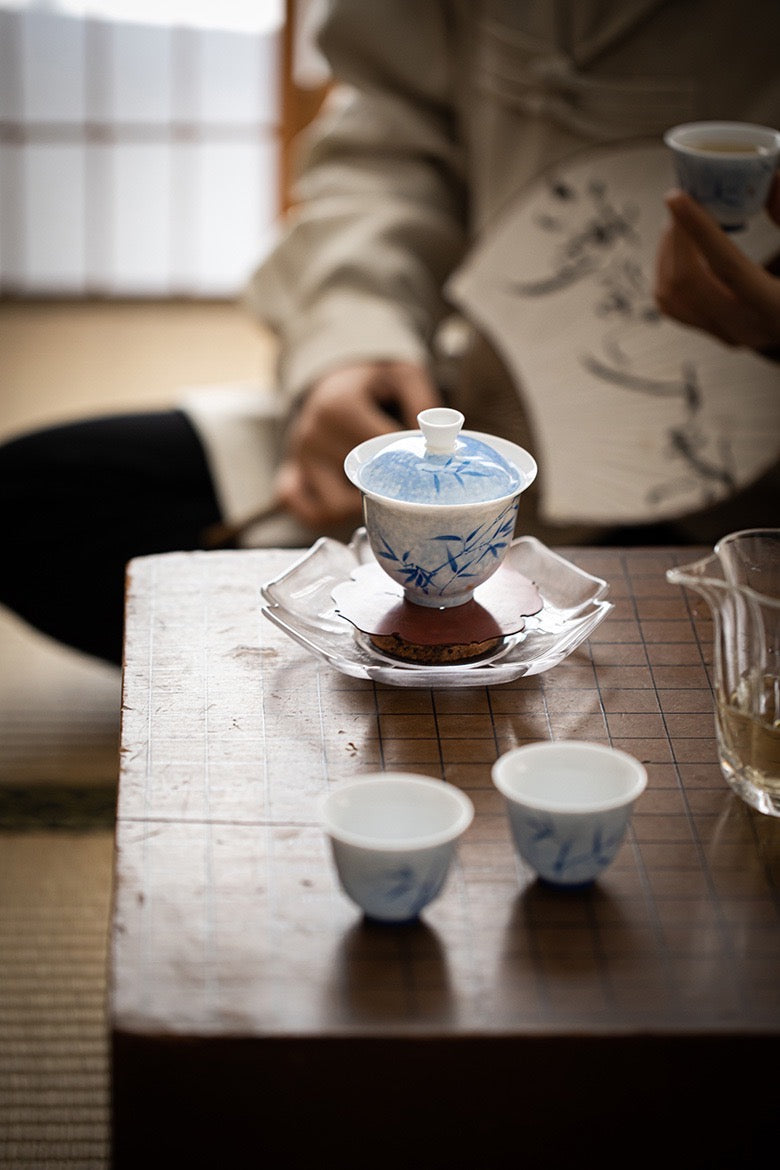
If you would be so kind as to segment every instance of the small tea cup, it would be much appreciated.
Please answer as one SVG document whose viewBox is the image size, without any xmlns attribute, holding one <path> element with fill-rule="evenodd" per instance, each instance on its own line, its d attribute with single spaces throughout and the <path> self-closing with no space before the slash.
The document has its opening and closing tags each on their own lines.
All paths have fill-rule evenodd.
<svg viewBox="0 0 780 1170">
<path fill-rule="evenodd" d="M 392 924 L 418 919 L 420 912 L 441 893 L 455 853 L 458 838 L 466 831 L 474 816 L 474 804 L 461 790 L 444 781 L 403 772 L 373 773 L 334 788 L 324 800 L 322 811 L 323 828 L 328 836 L 338 878 L 344 892 L 371 919 Z"/>
<path fill-rule="evenodd" d="M 738 230 L 765 205 L 773 176 L 780 160 L 780 132 L 772 128 L 749 123 L 712 121 L 689 123 L 673 127 L 664 134 L 664 141 L 672 153 L 679 186 L 709 210 L 725 230 Z"/>
<path fill-rule="evenodd" d="M 634 804 L 647 784 L 646 770 L 638 760 L 623 751 L 595 743 L 571 740 L 555 742 L 540 742 L 514 748 L 498 758 L 492 769 L 493 784 L 504 796 L 514 846 L 521 859 L 545 881 L 559 886 L 576 886 L 591 882 L 612 862 L 624 838 Z"/>
</svg>

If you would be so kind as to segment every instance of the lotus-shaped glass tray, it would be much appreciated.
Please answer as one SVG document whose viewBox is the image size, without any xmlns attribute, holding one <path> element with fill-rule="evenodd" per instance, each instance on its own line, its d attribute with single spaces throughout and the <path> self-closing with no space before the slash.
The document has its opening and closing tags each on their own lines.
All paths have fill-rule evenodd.
<svg viewBox="0 0 780 1170">
<path fill-rule="evenodd" d="M 374 647 L 339 613 L 332 592 L 350 580 L 356 569 L 375 560 L 363 528 L 357 530 L 348 545 L 323 537 L 283 573 L 262 585 L 263 614 L 303 647 L 345 675 L 406 687 L 463 687 L 498 684 L 549 670 L 563 660 L 593 632 L 614 606 L 605 599 L 608 583 L 582 570 L 532 537 L 515 538 L 507 555 L 507 564 L 535 584 L 543 600 L 542 608 L 535 615 L 525 617 L 520 631 L 504 639 L 496 651 L 474 662 L 433 665 L 395 660 Z"/>
</svg>

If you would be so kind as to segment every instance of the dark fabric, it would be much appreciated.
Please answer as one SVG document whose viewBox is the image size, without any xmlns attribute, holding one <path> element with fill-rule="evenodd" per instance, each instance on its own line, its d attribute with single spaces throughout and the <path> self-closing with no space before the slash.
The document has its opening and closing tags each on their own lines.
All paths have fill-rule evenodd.
<svg viewBox="0 0 780 1170">
<path fill-rule="evenodd" d="M 135 556 L 201 548 L 201 533 L 221 516 L 202 446 L 189 420 L 179 411 L 112 416 L 71 423 L 22 435 L 0 446 L 0 508 L 6 533 L 3 570 L 0 574 L 0 601 L 37 629 L 70 646 L 113 663 L 121 663 L 123 626 L 125 566 Z"/>
</svg>

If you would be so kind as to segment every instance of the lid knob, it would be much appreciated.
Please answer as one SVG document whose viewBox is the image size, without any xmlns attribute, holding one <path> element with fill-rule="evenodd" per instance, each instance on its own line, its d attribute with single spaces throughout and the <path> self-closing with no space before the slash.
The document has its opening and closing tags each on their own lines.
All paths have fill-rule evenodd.
<svg viewBox="0 0 780 1170">
<path fill-rule="evenodd" d="M 455 449 L 455 442 L 465 420 L 464 414 L 454 409 L 443 407 L 435 407 L 420 412 L 417 417 L 418 424 L 425 440 L 427 453 L 436 454 L 445 454 L 452 453 Z"/>
</svg>

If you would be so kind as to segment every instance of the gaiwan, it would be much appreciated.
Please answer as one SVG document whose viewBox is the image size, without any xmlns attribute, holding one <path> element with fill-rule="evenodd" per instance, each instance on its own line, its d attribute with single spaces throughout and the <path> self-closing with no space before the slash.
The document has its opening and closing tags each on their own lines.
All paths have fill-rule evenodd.
<svg viewBox="0 0 780 1170">
<path fill-rule="evenodd" d="M 406 601 L 433 608 L 459 606 L 471 600 L 475 589 L 499 569 L 513 538 L 520 497 L 537 476 L 537 464 L 530 454 L 518 445 L 490 435 L 463 430 L 464 415 L 450 408 L 434 408 L 418 414 L 419 430 L 379 436 L 354 447 L 345 460 L 345 475 L 361 491 L 367 536 L 377 562 L 392 579 L 402 586 Z"/>
</svg>

